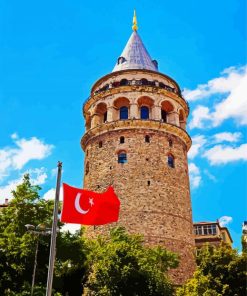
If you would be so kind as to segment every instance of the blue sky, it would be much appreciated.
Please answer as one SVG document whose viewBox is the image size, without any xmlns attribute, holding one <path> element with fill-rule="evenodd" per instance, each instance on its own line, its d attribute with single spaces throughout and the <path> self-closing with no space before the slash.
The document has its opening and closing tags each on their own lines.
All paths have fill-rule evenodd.
<svg viewBox="0 0 247 296">
<path fill-rule="evenodd" d="M 152 58 L 158 60 L 160 71 L 174 78 L 179 84 L 190 104 L 191 111 L 188 123 L 188 131 L 194 143 L 189 154 L 191 181 L 191 191 L 194 221 L 213 221 L 225 216 L 224 223 L 229 227 L 235 246 L 240 248 L 241 224 L 246 219 L 247 175 L 246 162 L 247 158 L 246 129 L 247 120 L 246 97 L 247 90 L 246 57 L 246 9 L 244 0 L 224 0 L 200 2 L 194 0 L 188 1 L 78 1 L 13 1 L 1 0 L 0 5 L 0 154 L 0 199 L 3 200 L 20 180 L 23 173 L 29 171 L 34 181 L 42 186 L 42 193 L 48 198 L 52 195 L 55 184 L 55 170 L 58 159 L 64 162 L 63 180 L 74 186 L 82 187 L 83 171 L 83 153 L 80 147 L 80 139 L 84 131 L 84 122 L 81 111 L 83 102 L 88 98 L 91 85 L 99 78 L 112 71 L 116 60 L 122 51 L 131 33 L 131 25 L 134 7 L 136 8 L 139 26 L 139 33 Z"/>
</svg>

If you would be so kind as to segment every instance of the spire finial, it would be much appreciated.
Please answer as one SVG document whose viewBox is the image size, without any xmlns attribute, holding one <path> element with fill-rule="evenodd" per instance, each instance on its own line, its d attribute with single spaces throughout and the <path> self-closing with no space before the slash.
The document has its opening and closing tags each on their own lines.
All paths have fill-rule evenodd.
<svg viewBox="0 0 247 296">
<path fill-rule="evenodd" d="M 133 26 L 132 27 L 133 31 L 137 31 L 138 29 L 137 22 L 136 11 L 134 10 L 133 22 Z"/>
</svg>

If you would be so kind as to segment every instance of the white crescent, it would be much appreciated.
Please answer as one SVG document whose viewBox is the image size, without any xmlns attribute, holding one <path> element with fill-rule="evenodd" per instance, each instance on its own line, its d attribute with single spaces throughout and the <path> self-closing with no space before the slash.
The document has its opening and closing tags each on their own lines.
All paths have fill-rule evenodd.
<svg viewBox="0 0 247 296">
<path fill-rule="evenodd" d="M 79 192 L 76 196 L 75 201 L 75 208 L 79 213 L 83 214 L 87 214 L 89 211 L 89 209 L 87 210 L 82 209 L 80 205 L 81 192 L 80 194 Z"/>
</svg>

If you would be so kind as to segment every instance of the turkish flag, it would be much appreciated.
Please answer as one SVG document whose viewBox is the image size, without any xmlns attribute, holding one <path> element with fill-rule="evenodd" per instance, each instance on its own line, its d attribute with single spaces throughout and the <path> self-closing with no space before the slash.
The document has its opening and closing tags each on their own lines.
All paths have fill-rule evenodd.
<svg viewBox="0 0 247 296">
<path fill-rule="evenodd" d="M 106 192 L 102 193 L 98 193 L 91 191 L 86 190 L 73 187 L 63 183 L 63 191 L 64 195 L 63 199 L 63 207 L 61 217 L 61 221 L 68 223 L 73 223 L 85 225 L 101 225 L 118 221 L 119 216 L 120 202 L 114 191 L 112 187 L 109 187 Z"/>
</svg>

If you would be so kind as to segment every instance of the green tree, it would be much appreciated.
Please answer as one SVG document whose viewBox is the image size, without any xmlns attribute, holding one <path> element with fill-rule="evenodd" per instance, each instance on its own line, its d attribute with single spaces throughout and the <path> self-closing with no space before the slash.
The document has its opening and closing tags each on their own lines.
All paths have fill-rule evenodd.
<svg viewBox="0 0 247 296">
<path fill-rule="evenodd" d="M 40 187 L 31 185 L 29 175 L 25 175 L 22 182 L 13 192 L 13 199 L 10 201 L 9 206 L 0 211 L 0 295 L 30 295 L 31 284 L 34 262 L 34 257 L 37 239 L 39 239 L 38 264 L 37 264 L 34 295 L 44 295 L 44 289 L 46 285 L 47 273 L 49 254 L 50 236 L 38 236 L 27 231 L 25 225 L 30 224 L 37 225 L 42 223 L 48 227 L 52 226 L 53 206 L 53 201 L 46 201 L 39 197 L 39 193 Z M 84 273 L 84 266 L 85 258 L 82 235 L 79 233 L 72 235 L 68 233 L 59 233 L 57 239 L 57 251 L 54 281 L 54 288 L 61 293 L 70 292 L 70 295 L 82 295 L 82 280 Z M 69 288 L 69 280 L 73 285 Z"/>
<path fill-rule="evenodd" d="M 237 250 L 233 249 L 229 246 L 225 245 L 221 245 L 220 247 L 215 247 L 207 245 L 202 248 L 197 259 L 197 269 L 192 279 L 191 279 L 182 287 L 177 290 L 177 296 L 219 296 L 223 295 L 228 296 L 242 296 L 246 295 L 246 283 L 247 277 L 246 264 L 247 254 L 238 254 Z"/>
<path fill-rule="evenodd" d="M 99 236 L 93 240 L 88 240 L 87 243 L 89 249 L 88 256 L 89 275 L 85 285 L 84 295 L 107 295 L 111 296 L 118 295 L 128 296 L 135 295 L 146 296 L 157 295 L 172 295 L 173 288 L 166 274 L 169 269 L 177 267 L 178 260 L 176 255 L 160 247 L 149 248 L 144 246 L 141 236 L 133 235 L 128 235 L 123 228 L 118 227 L 111 230 L 109 236 Z"/>
</svg>

